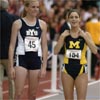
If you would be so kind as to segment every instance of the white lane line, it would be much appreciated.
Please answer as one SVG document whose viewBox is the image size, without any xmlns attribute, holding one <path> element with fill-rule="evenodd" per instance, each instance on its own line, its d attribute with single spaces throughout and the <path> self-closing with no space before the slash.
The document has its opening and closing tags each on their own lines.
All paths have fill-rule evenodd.
<svg viewBox="0 0 100 100">
<path fill-rule="evenodd" d="M 59 93 L 54 94 L 45 96 L 44 96 L 40 98 L 36 99 L 37 100 L 42 100 L 55 96 L 59 95 Z M 100 80 L 96 81 L 93 82 L 89 83 L 88 82 L 88 86 L 93 85 L 100 82 Z M 75 88 L 74 87 L 74 89 L 75 89 Z M 62 91 L 62 93 L 63 93 L 63 92 Z"/>
<path fill-rule="evenodd" d="M 100 80 L 99 80 L 92 82 L 88 83 L 89 87 L 91 85 L 97 84 L 95 83 L 100 83 Z"/>
<path fill-rule="evenodd" d="M 100 80 L 96 81 L 88 83 L 89 86 L 100 82 Z M 50 82 L 51 82 L 51 80 L 47 80 L 47 81 L 40 82 L 40 84 L 44 84 Z M 3 94 L 9 93 L 8 92 L 8 90 L 4 91 L 3 90 Z M 25 85 L 24 88 L 28 88 L 28 85 Z M 57 80 L 59 80 L 58 78 Z"/>
<path fill-rule="evenodd" d="M 42 100 L 52 97 L 59 95 L 59 93 L 55 93 L 57 94 L 53 94 L 41 97 L 36 99 L 37 100 Z"/>
</svg>

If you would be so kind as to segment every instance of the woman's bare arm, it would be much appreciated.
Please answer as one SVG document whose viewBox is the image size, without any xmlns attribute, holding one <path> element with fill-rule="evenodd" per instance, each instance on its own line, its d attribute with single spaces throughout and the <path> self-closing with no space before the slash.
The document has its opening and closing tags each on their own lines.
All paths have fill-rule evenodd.
<svg viewBox="0 0 100 100">
<path fill-rule="evenodd" d="M 88 46 L 94 54 L 96 54 L 98 49 L 96 45 L 94 43 L 90 34 L 91 33 L 85 32 L 84 33 L 81 29 L 80 33 L 80 37 L 81 35 L 85 40 Z"/>
<path fill-rule="evenodd" d="M 64 43 L 64 41 L 65 37 L 69 35 L 69 31 L 67 30 L 65 30 L 61 35 L 59 38 L 57 43 L 55 47 L 54 48 L 54 54 L 58 54 Z"/>
<path fill-rule="evenodd" d="M 19 28 L 20 30 L 21 25 L 21 21 L 20 20 L 16 20 L 13 24 L 12 27 L 11 38 L 9 48 L 9 54 L 8 52 L 9 56 L 8 54 L 9 58 L 9 67 L 13 67 L 13 59 L 15 46 L 18 32 Z"/>
<path fill-rule="evenodd" d="M 47 44 L 47 25 L 44 21 L 40 20 L 40 24 L 42 31 L 41 40 L 42 44 L 42 48 L 43 60 L 43 68 L 45 68 L 46 70 L 47 62 L 47 57 L 48 53 Z"/>
</svg>

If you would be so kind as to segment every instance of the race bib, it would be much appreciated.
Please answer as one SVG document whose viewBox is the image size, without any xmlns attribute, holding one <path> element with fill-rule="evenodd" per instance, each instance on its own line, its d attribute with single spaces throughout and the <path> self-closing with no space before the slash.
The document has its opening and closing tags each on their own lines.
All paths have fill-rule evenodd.
<svg viewBox="0 0 100 100">
<path fill-rule="evenodd" d="M 68 58 L 75 59 L 81 59 L 81 50 L 68 50 L 66 51 L 66 55 Z"/>
<path fill-rule="evenodd" d="M 25 50 L 26 52 L 35 51 L 35 52 L 38 51 L 39 45 L 39 38 L 37 37 L 26 37 L 25 40 Z"/>
</svg>

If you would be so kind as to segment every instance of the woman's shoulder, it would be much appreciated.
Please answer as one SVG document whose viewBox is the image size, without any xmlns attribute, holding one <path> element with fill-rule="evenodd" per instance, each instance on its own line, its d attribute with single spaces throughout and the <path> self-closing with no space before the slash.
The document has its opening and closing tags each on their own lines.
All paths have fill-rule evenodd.
<svg viewBox="0 0 100 100">
<path fill-rule="evenodd" d="M 13 24 L 15 26 L 19 28 L 22 26 L 22 22 L 21 19 L 18 19 L 14 21 Z"/>
<path fill-rule="evenodd" d="M 87 37 L 91 37 L 91 34 L 87 31 L 86 30 L 85 34 Z"/>
<path fill-rule="evenodd" d="M 42 28 L 47 27 L 47 23 L 43 20 L 39 19 L 38 18 L 41 29 Z"/>
<path fill-rule="evenodd" d="M 44 20 L 38 19 L 40 24 L 46 24 L 46 22 Z"/>
</svg>

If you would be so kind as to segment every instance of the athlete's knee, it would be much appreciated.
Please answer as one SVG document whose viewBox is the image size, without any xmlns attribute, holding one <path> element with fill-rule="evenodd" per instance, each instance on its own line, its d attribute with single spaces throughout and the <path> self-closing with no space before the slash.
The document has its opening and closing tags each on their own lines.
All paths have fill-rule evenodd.
<svg viewBox="0 0 100 100">
<path fill-rule="evenodd" d="M 22 94 L 19 94 L 19 93 L 15 95 L 15 100 L 19 100 L 20 99 Z"/>
<path fill-rule="evenodd" d="M 65 100 L 73 100 L 74 96 L 72 95 L 65 95 Z"/>
<path fill-rule="evenodd" d="M 19 100 L 21 97 L 23 92 L 21 91 L 16 91 L 15 94 L 15 100 Z"/>
<path fill-rule="evenodd" d="M 36 95 L 34 94 L 35 95 L 30 95 L 29 97 L 30 99 L 28 100 L 36 100 Z"/>
<path fill-rule="evenodd" d="M 30 91 L 30 97 L 29 95 L 30 99 L 31 100 L 35 100 L 36 98 L 36 91 L 32 91 L 31 93 Z"/>
<path fill-rule="evenodd" d="M 31 96 L 29 100 L 36 100 L 36 96 L 32 96 L 32 98 Z"/>
<path fill-rule="evenodd" d="M 65 97 L 65 100 L 74 100 L 72 97 L 68 98 L 69 97 Z"/>
<path fill-rule="evenodd" d="M 81 99 L 86 100 L 86 95 L 78 95 L 77 98 L 77 100 L 83 100 Z"/>
</svg>

